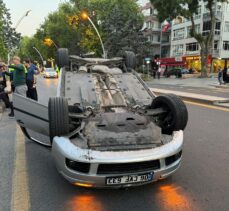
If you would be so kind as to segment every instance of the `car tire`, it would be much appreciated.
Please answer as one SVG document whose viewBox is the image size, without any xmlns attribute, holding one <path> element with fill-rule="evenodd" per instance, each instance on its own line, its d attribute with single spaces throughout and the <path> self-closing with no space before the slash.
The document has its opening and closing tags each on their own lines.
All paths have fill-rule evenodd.
<svg viewBox="0 0 229 211">
<path fill-rule="evenodd" d="M 59 50 L 58 48 L 57 55 L 57 63 L 59 67 L 60 68 L 64 67 L 69 66 L 69 53 L 68 49 L 64 48 L 60 48 Z"/>
<path fill-rule="evenodd" d="M 131 72 L 134 68 L 135 70 L 136 66 L 137 62 L 135 53 L 131 51 L 125 51 L 123 56 L 125 65 L 127 69 L 128 72 Z"/>
<path fill-rule="evenodd" d="M 156 120 L 156 124 L 160 127 L 161 127 L 163 135 L 164 134 L 171 134 L 175 131 L 184 130 L 186 127 L 188 120 L 188 113 L 187 108 L 183 101 L 182 101 L 180 97 L 177 96 L 172 94 L 167 94 L 169 95 L 163 95 L 158 97 L 153 100 L 151 107 L 153 109 L 159 108 L 163 108 L 168 111 L 164 114 L 159 115 Z"/>
<path fill-rule="evenodd" d="M 48 109 L 49 115 L 49 122 L 50 140 L 52 144 L 52 142 L 54 137 L 57 136 L 61 136 L 65 135 L 69 133 L 69 126 L 70 128 L 69 120 L 69 116 L 68 103 L 66 98 L 60 97 L 54 97 L 49 99 Z"/>
</svg>

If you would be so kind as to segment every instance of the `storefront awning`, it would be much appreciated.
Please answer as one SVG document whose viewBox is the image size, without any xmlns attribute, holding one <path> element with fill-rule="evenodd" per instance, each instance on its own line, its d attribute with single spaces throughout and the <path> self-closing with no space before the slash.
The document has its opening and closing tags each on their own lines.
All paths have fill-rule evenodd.
<svg viewBox="0 0 229 211">
<path fill-rule="evenodd" d="M 164 58 L 160 59 L 160 63 L 161 65 L 170 66 L 185 66 L 185 62 L 184 58 L 180 57 L 182 58 L 177 59 L 179 58 Z"/>
</svg>

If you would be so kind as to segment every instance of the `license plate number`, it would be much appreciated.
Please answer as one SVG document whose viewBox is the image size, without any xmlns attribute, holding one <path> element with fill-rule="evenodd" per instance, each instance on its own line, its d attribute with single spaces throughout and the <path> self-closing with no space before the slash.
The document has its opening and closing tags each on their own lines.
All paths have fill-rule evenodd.
<svg viewBox="0 0 229 211">
<path fill-rule="evenodd" d="M 106 184 L 109 185 L 127 184 L 140 183 L 152 181 L 153 177 L 153 172 L 151 172 L 149 173 L 137 175 L 131 175 L 116 177 L 110 177 L 106 178 Z"/>
</svg>

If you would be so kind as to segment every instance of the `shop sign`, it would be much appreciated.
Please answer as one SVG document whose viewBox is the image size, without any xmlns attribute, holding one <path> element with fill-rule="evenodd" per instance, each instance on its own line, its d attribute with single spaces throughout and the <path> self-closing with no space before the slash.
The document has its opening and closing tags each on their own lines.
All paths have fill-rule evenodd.
<svg viewBox="0 0 229 211">
<path fill-rule="evenodd" d="M 190 57 L 186 57 L 186 60 L 200 60 L 200 56 L 192 56 Z"/>
</svg>

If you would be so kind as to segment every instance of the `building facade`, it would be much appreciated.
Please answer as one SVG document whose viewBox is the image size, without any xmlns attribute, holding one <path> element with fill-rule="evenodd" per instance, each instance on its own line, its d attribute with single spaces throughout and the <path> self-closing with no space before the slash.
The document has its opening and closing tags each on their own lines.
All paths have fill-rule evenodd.
<svg viewBox="0 0 229 211">
<path fill-rule="evenodd" d="M 144 16 L 144 24 L 143 29 L 142 29 L 150 44 L 149 48 L 150 52 L 149 56 L 156 57 L 169 57 L 170 55 L 170 44 L 171 30 L 169 29 L 165 32 L 162 33 L 162 24 L 158 21 L 157 16 L 157 12 L 156 10 L 150 2 L 149 0 L 139 0 L 138 3 L 142 12 Z"/>
<path fill-rule="evenodd" d="M 194 68 L 200 71 L 200 47 L 195 38 L 192 38 L 190 34 L 192 23 L 184 18 L 180 17 L 173 21 L 171 29 L 171 44 L 170 57 L 177 58 L 181 57 L 185 57 L 185 66 L 188 68 Z M 213 49 L 210 56 L 209 60 L 210 65 L 213 61 L 213 66 L 216 71 L 220 67 L 224 67 L 225 60 L 229 59 L 229 3 L 218 3 L 215 9 L 215 14 L 216 20 L 214 39 Z M 210 15 L 205 3 L 201 3 L 199 7 L 198 12 L 195 16 L 195 23 L 196 31 L 204 35 L 209 34 L 211 26 Z"/>
</svg>

